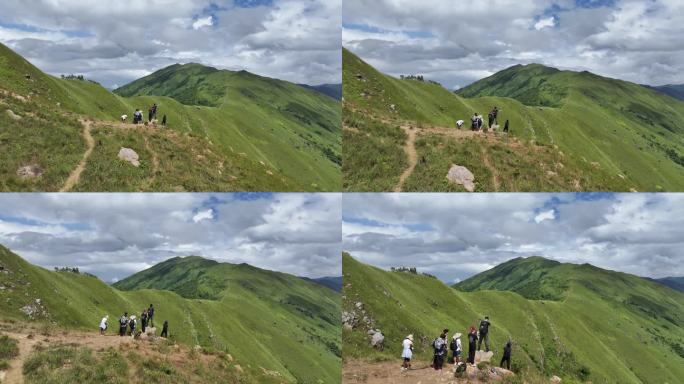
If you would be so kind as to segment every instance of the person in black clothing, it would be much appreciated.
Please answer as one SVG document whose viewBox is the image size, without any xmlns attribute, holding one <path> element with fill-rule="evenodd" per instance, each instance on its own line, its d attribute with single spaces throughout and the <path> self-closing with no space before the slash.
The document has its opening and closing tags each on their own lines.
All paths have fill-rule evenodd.
<svg viewBox="0 0 684 384">
<path fill-rule="evenodd" d="M 151 112 L 152 119 L 156 119 L 157 117 L 157 107 L 156 103 L 154 103 L 151 109 L 152 114 Z"/>
<path fill-rule="evenodd" d="M 509 131 L 509 120 L 507 120 L 506 119 L 505 124 L 503 131 L 504 133 L 508 133 Z"/>
<path fill-rule="evenodd" d="M 493 128 L 495 118 L 494 117 L 494 112 L 490 112 L 488 115 L 488 124 L 489 130 L 492 130 L 492 126 Z"/>
<path fill-rule="evenodd" d="M 162 126 L 166 126 L 167 124 L 167 116 L 165 115 L 163 115 L 162 122 Z"/>
<path fill-rule="evenodd" d="M 475 360 L 475 356 L 477 339 L 477 332 L 475 327 L 471 325 L 470 330 L 470 331 L 468 335 L 469 349 L 467 362 L 471 364 L 474 364 Z"/>
<path fill-rule="evenodd" d="M 148 309 L 147 310 L 147 317 L 148 323 L 150 327 L 154 327 L 153 316 L 154 318 L 154 309 L 153 304 L 150 304 Z"/>
<path fill-rule="evenodd" d="M 147 310 L 144 310 L 141 315 L 141 330 L 144 335 L 147 325 L 148 319 L 147 314 Z"/>
<path fill-rule="evenodd" d="M 168 321 L 164 321 L 163 326 L 163 328 L 161 333 L 161 337 L 166 338 L 168 337 Z"/>
<path fill-rule="evenodd" d="M 490 351 L 489 346 L 489 344 L 488 329 L 491 324 L 488 316 L 485 316 L 485 319 L 480 322 L 480 324 L 479 331 L 480 335 L 478 343 L 478 350 L 482 350 L 481 349 L 483 339 L 485 343 L 485 351 L 488 352 Z"/>
<path fill-rule="evenodd" d="M 494 107 L 491 113 L 493 120 L 494 123 L 497 124 L 498 124 L 498 113 L 499 111 L 497 106 L 494 106 Z M 491 124 L 490 125 L 491 127 Z"/>
<path fill-rule="evenodd" d="M 151 107 L 148 111 L 148 122 L 151 122 L 153 118 L 153 113 Z"/>
<path fill-rule="evenodd" d="M 511 343 L 512 342 L 508 341 L 505 346 L 504 349 L 503 354 L 500 365 L 501 368 L 504 368 L 504 361 L 506 364 L 505 368 L 509 370 L 512 368 L 510 368 L 511 362 Z"/>
</svg>

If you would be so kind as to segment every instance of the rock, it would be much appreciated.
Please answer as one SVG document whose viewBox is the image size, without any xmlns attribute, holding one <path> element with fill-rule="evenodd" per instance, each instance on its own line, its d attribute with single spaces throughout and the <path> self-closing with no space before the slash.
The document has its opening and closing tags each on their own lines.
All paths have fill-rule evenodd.
<svg viewBox="0 0 684 384">
<path fill-rule="evenodd" d="M 632 193 L 639 193 L 637 192 L 639 191 L 634 188 L 630 188 L 629 192 L 630 191 Z"/>
<path fill-rule="evenodd" d="M 43 170 L 39 165 L 35 164 L 30 164 L 32 165 L 27 165 L 22 167 L 18 169 L 17 174 L 21 177 L 25 179 L 31 179 L 40 177 L 43 173 Z"/>
<path fill-rule="evenodd" d="M 562 382 L 562 379 L 559 377 L 555 375 L 551 377 L 550 382 L 554 384 L 558 384 Z"/>
<path fill-rule="evenodd" d="M 384 339 L 384 335 L 381 332 L 377 331 L 372 335 L 371 340 L 371 346 L 381 349 L 383 348 Z"/>
<path fill-rule="evenodd" d="M 133 166 L 138 167 L 140 166 L 139 157 L 137 153 L 133 150 L 129 148 L 126 148 L 122 147 L 119 152 L 118 154 L 118 158 L 124 161 L 131 163 Z"/>
<path fill-rule="evenodd" d="M 462 185 L 468 192 L 473 192 L 475 188 L 474 183 L 474 175 L 466 168 L 462 166 L 452 164 L 452 165 L 446 177 L 449 182 L 456 184 Z"/>
<path fill-rule="evenodd" d="M 22 117 L 16 114 L 11 110 L 8 109 L 6 112 L 7 115 L 12 119 L 16 121 L 18 121 L 22 119 Z"/>
<path fill-rule="evenodd" d="M 546 172 L 546 174 L 548 177 L 552 177 L 557 176 L 557 173 L 553 171 L 550 171 L 550 170 Z"/>
<path fill-rule="evenodd" d="M 475 354 L 475 362 L 476 364 L 482 362 L 488 362 L 488 364 L 493 356 L 493 352 L 491 351 L 487 352 L 478 350 Z"/>
<path fill-rule="evenodd" d="M 361 302 L 356 302 L 355 305 L 356 308 L 360 310 L 363 308 L 363 303 Z"/>
<path fill-rule="evenodd" d="M 238 364 L 234 365 L 235 370 L 240 373 L 243 373 L 243 371 L 242 367 Z"/>
<path fill-rule="evenodd" d="M 601 168 L 601 167 L 600 163 L 596 162 L 590 162 L 591 166 L 595 169 L 597 169 Z"/>
</svg>

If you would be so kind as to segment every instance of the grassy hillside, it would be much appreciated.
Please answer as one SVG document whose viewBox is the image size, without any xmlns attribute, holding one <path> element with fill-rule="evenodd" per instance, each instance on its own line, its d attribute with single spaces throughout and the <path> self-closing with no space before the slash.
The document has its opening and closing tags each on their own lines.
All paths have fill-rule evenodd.
<svg viewBox="0 0 684 384">
<path fill-rule="evenodd" d="M 396 184 L 405 166 L 393 166 L 392 162 L 406 158 L 405 149 L 407 127 L 418 133 L 414 145 L 418 160 L 415 169 L 404 184 L 404 191 L 462 191 L 462 187 L 449 184 L 444 179 L 451 164 L 464 165 L 473 172 L 477 191 L 664 191 L 678 191 L 684 188 L 684 103 L 636 84 L 601 77 L 588 73 L 561 71 L 539 65 L 515 66 L 473 84 L 456 95 L 439 85 L 411 79 L 400 80 L 380 73 L 349 51 L 343 50 L 343 77 L 344 91 L 343 124 L 344 157 L 343 168 L 345 190 L 391 190 L 386 186 Z M 475 111 L 486 117 L 494 105 L 500 108 L 499 125 L 510 120 L 510 135 L 473 135 L 469 133 L 469 118 Z M 465 126 L 459 133 L 454 126 L 457 119 L 466 120 Z"/>
<path fill-rule="evenodd" d="M 116 332 L 115 319 L 125 311 L 138 314 L 151 303 L 156 304 L 155 322 L 159 325 L 165 320 L 169 321 L 171 338 L 191 346 L 198 345 L 232 354 L 253 377 L 266 376 L 266 371 L 277 371 L 289 382 L 314 383 L 334 383 L 340 381 L 340 335 L 338 319 L 340 308 L 339 293 L 285 274 L 261 270 L 250 266 L 220 264 L 196 257 L 172 259 L 117 284 L 131 290 L 122 291 L 105 284 L 95 277 L 67 272 L 53 272 L 31 265 L 5 248 L 0 247 L 0 287 L 0 319 L 7 321 L 50 323 L 69 329 L 96 329 L 103 314 L 110 314 L 111 332 Z M 183 280 L 178 284 L 164 274 Z"/>
<path fill-rule="evenodd" d="M 0 189 L 10 191 L 58 191 L 86 152 L 81 119 L 95 120 L 92 134 L 96 145 L 85 166 L 85 171 L 74 189 L 90 191 L 176 191 L 328 191 L 339 190 L 341 157 L 340 106 L 336 101 L 317 92 L 283 81 L 261 77 L 244 71 L 238 72 L 221 71 L 195 64 L 171 66 L 118 90 L 124 97 L 110 92 L 93 82 L 74 79 L 58 79 L 43 73 L 7 47 L 0 45 L 0 143 L 0 149 L 7 153 L 9 160 L 0 165 Z M 158 118 L 167 115 L 168 126 L 144 128 L 118 124 L 119 117 L 125 113 L 131 118 L 136 107 L 143 111 L 147 120 L 147 108 L 154 103 L 159 105 Z M 140 155 L 142 167 L 135 168 L 116 159 L 121 146 L 129 146 Z M 23 166 L 37 166 L 43 174 L 36 178 L 21 177 L 17 172 Z M 152 168 L 154 156 L 158 165 Z"/>
<path fill-rule="evenodd" d="M 400 360 L 402 339 L 408 334 L 414 334 L 417 359 L 428 360 L 431 354 L 429 344 L 443 328 L 462 333 L 485 315 L 489 315 L 492 323 L 490 336 L 497 363 L 508 337 L 513 339 L 513 369 L 523 376 L 562 376 L 565 382 L 585 381 L 615 383 L 676 383 L 684 373 L 684 294 L 631 275 L 602 270 L 591 266 L 559 264 L 539 258 L 514 260 L 464 282 L 459 287 L 475 288 L 480 283 L 485 288 L 502 289 L 509 287 L 531 297 L 537 296 L 531 287 L 536 284 L 540 289 L 558 293 L 559 300 L 545 300 L 529 299 L 514 291 L 496 290 L 457 291 L 432 277 L 404 272 L 389 272 L 363 264 L 344 253 L 343 258 L 344 283 L 343 294 L 343 314 L 354 314 L 360 320 L 352 329 L 343 329 L 343 359 L 358 358 L 372 360 Z M 366 330 L 370 328 L 380 329 L 385 336 L 385 348 L 381 351 L 371 348 Z M 525 284 L 521 276 L 528 272 L 533 274 L 530 284 Z"/>
</svg>

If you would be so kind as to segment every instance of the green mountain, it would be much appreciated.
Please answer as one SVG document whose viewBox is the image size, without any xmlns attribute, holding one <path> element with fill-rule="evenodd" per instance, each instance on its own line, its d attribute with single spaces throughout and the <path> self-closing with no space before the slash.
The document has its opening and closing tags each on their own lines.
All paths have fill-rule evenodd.
<svg viewBox="0 0 684 384">
<path fill-rule="evenodd" d="M 113 329 L 117 319 L 125 310 L 135 315 L 152 303 L 156 304 L 155 322 L 169 321 L 169 332 L 173 339 L 192 347 L 196 345 L 229 352 L 257 382 L 337 383 L 340 379 L 340 332 L 339 328 L 340 296 L 334 291 L 286 274 L 262 270 L 251 266 L 223 264 L 197 257 L 174 258 L 127 278 L 112 287 L 91 275 L 50 271 L 30 264 L 4 247 L 0 249 L 0 321 L 52 323 L 64 328 L 77 330 L 96 329 L 103 314 L 109 314 Z M 277 379 L 270 375 L 271 370 L 279 373 Z"/>
<path fill-rule="evenodd" d="M 339 191 L 341 172 L 340 104 L 330 98 L 288 82 L 258 76 L 244 71 L 236 72 L 218 70 L 196 64 L 173 65 L 134 82 L 111 93 L 96 83 L 78 78 L 56 78 L 43 73 L 7 47 L 0 45 L 0 146 L 9 159 L 0 165 L 0 189 L 7 191 L 56 191 L 61 189 L 83 191 Z M 166 114 L 168 125 L 134 126 L 129 122 L 135 109 L 141 109 L 147 118 L 147 109 L 154 103 L 159 104 L 158 119 Z M 135 167 L 116 158 L 121 147 L 132 148 L 140 157 L 140 167 Z M 69 185 L 66 180 L 77 171 L 77 165 L 83 161 L 83 168 Z M 128 124 L 120 124 L 123 113 L 129 116 Z M 26 176 L 24 169 L 34 169 L 33 175 Z"/>
<path fill-rule="evenodd" d="M 335 99 L 339 101 L 342 99 L 342 83 L 338 84 L 324 84 L 312 86 L 304 84 L 299 85 L 309 89 L 315 90 L 319 92 Z"/>
<path fill-rule="evenodd" d="M 600 269 L 590 265 L 563 264 L 539 258 L 514 259 L 456 285 L 455 289 L 430 276 L 405 272 L 391 272 L 363 264 L 344 253 L 343 258 L 344 283 L 343 290 L 343 357 L 345 361 L 359 359 L 366 361 L 400 360 L 402 339 L 408 334 L 414 334 L 417 360 L 429 360 L 431 355 L 430 343 L 444 327 L 465 334 L 468 326 L 476 325 L 483 316 L 488 315 L 492 323 L 490 336 L 496 363 L 500 359 L 503 346 L 510 336 L 513 342 L 513 368 L 524 381 L 539 382 L 554 375 L 562 376 L 563 382 L 650 383 L 676 383 L 684 374 L 684 294 L 632 275 Z M 380 330 L 385 335 L 384 350 L 371 348 L 367 331 L 372 328 Z"/>
<path fill-rule="evenodd" d="M 684 84 L 680 84 L 678 85 L 666 85 L 653 87 L 649 86 L 647 87 L 656 90 L 663 93 L 680 100 L 684 100 Z"/>
<path fill-rule="evenodd" d="M 662 94 L 628 82 L 605 78 L 586 72 L 561 71 L 539 65 L 514 66 L 453 93 L 438 84 L 411 78 L 398 79 L 382 74 L 349 51 L 343 50 L 344 103 L 343 108 L 343 170 L 345 190 L 372 191 L 464 191 L 463 186 L 451 184 L 444 178 L 452 164 L 465 166 L 474 174 L 476 191 L 676 191 L 684 189 L 684 103 Z M 507 119 L 510 124 L 510 134 L 475 134 L 469 130 L 469 119 L 475 111 L 483 115 L 486 125 L 487 115 L 494 105 L 500 108 L 499 131 Z M 456 130 L 455 120 L 465 120 L 464 128 Z"/>
</svg>

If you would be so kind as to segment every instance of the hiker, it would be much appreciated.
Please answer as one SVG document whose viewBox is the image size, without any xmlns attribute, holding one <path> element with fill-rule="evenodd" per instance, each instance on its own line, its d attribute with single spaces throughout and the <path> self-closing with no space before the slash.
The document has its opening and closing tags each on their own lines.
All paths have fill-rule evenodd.
<svg viewBox="0 0 684 384">
<path fill-rule="evenodd" d="M 493 120 L 494 124 L 498 124 L 498 112 L 500 111 L 497 106 L 494 106 L 494 107 L 491 113 L 492 113 Z M 491 124 L 490 125 L 491 127 Z"/>
<path fill-rule="evenodd" d="M 141 315 L 141 330 L 144 335 L 147 325 L 148 318 L 147 315 L 147 309 L 144 309 Z"/>
<path fill-rule="evenodd" d="M 444 357 L 447 343 L 446 338 L 446 334 L 442 333 L 439 337 L 434 340 L 432 346 L 433 344 L 434 353 L 433 368 L 436 370 L 441 371 L 443 367 L 444 361 Z"/>
<path fill-rule="evenodd" d="M 153 118 L 153 112 L 151 107 L 148 111 L 148 122 L 151 122 Z"/>
<path fill-rule="evenodd" d="M 508 118 L 505 122 L 505 123 L 503 131 L 504 133 L 508 133 L 509 131 L 509 122 Z"/>
<path fill-rule="evenodd" d="M 403 349 L 402 356 L 403 360 L 402 367 L 402 371 L 406 370 L 411 368 L 411 363 L 413 344 L 413 336 L 414 335 L 410 334 L 402 341 L 402 345 Z"/>
<path fill-rule="evenodd" d="M 163 115 L 162 122 L 162 126 L 166 126 L 167 124 L 167 116 L 165 115 Z"/>
<path fill-rule="evenodd" d="M 462 120 L 457 120 L 456 123 L 457 129 L 461 129 L 464 123 L 464 121 Z"/>
<path fill-rule="evenodd" d="M 153 316 L 154 318 L 154 309 L 153 304 L 150 304 L 148 310 L 147 308 L 147 312 L 148 324 L 151 326 L 149 327 L 154 327 Z"/>
<path fill-rule="evenodd" d="M 161 333 L 161 337 L 166 338 L 168 337 L 168 321 L 165 320 L 163 324 L 163 328 Z"/>
<path fill-rule="evenodd" d="M 471 325 L 470 330 L 468 336 L 469 346 L 468 363 L 473 364 L 474 364 L 477 339 L 477 332 L 475 327 Z"/>
<path fill-rule="evenodd" d="M 494 113 L 493 111 L 488 114 L 488 127 L 491 131 L 494 124 Z"/>
<path fill-rule="evenodd" d="M 483 131 L 483 119 L 482 115 L 478 115 L 478 129 L 479 131 Z"/>
<path fill-rule="evenodd" d="M 506 369 L 510 370 L 511 360 L 511 349 L 512 349 L 511 345 L 511 341 L 509 340 L 504 347 L 504 350 L 500 365 L 501 368 L 504 368 L 504 361 L 506 364 Z"/>
<path fill-rule="evenodd" d="M 151 109 L 152 114 L 152 118 L 155 119 L 157 118 L 157 108 L 158 108 L 156 103 L 154 103 Z"/>
<path fill-rule="evenodd" d="M 122 115 L 121 116 L 121 122 L 124 123 L 125 123 L 128 117 L 128 115 L 124 114 Z"/>
<path fill-rule="evenodd" d="M 142 122 L 142 113 L 139 109 L 135 109 L 137 110 L 134 113 L 134 124 L 138 124 Z"/>
<path fill-rule="evenodd" d="M 485 316 L 484 321 L 483 319 L 480 323 L 479 330 L 480 335 L 478 343 L 478 350 L 481 350 L 482 342 L 484 339 L 485 345 L 486 350 L 484 351 L 489 352 L 489 344 L 488 329 L 491 324 L 488 316 Z"/>
<path fill-rule="evenodd" d="M 478 128 L 478 120 L 477 113 L 476 114 L 475 112 L 471 118 L 471 129 L 472 131 L 476 131 Z"/>
<path fill-rule="evenodd" d="M 460 336 L 461 338 L 461 333 L 455 333 L 451 342 L 450 348 L 452 351 L 452 359 L 455 365 L 458 365 L 460 361 L 460 357 L 462 348 L 461 343 Z"/>
<path fill-rule="evenodd" d="M 133 315 L 130 317 L 129 324 L 130 330 L 129 335 L 131 336 L 135 334 L 136 324 L 136 317 L 137 316 Z"/>
<path fill-rule="evenodd" d="M 101 319 L 100 326 L 100 334 L 103 335 L 104 335 L 106 330 L 108 327 L 108 315 L 106 315 Z"/>
<path fill-rule="evenodd" d="M 128 325 L 129 320 L 128 317 L 128 313 L 126 312 L 120 317 L 119 322 L 120 323 L 119 334 L 121 336 L 125 336 Z"/>
</svg>

